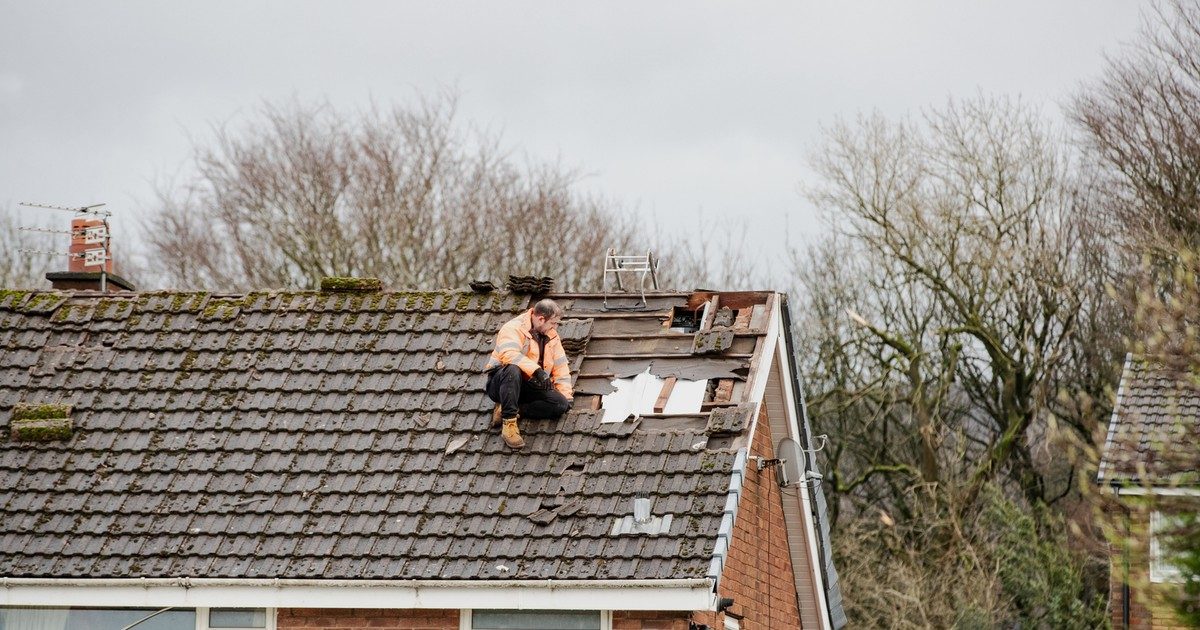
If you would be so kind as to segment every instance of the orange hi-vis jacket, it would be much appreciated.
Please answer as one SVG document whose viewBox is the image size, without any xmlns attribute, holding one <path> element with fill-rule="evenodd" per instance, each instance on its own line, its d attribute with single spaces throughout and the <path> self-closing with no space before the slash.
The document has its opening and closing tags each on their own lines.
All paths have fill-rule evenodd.
<svg viewBox="0 0 1200 630">
<path fill-rule="evenodd" d="M 568 360 L 557 331 L 552 331 L 548 334 L 539 366 L 539 344 L 532 336 L 532 308 L 521 315 L 505 323 L 497 334 L 494 348 L 484 369 L 487 371 L 499 366 L 513 364 L 517 365 L 527 379 L 540 367 L 549 373 L 555 389 L 568 399 L 573 399 L 573 391 Z"/>
</svg>

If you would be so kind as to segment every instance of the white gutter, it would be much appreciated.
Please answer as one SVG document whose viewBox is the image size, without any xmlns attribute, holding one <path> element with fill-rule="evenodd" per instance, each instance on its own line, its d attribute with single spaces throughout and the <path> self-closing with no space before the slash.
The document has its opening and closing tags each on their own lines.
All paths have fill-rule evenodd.
<svg viewBox="0 0 1200 630">
<path fill-rule="evenodd" d="M 708 579 L 633 580 L 341 580 L 289 579 L 151 578 L 64 579 L 4 577 L 0 579 L 0 606 L 185 607 L 355 608 L 444 609 L 479 608 L 514 609 L 550 609 L 665 610 L 680 611 L 715 610 L 714 583 Z"/>
</svg>

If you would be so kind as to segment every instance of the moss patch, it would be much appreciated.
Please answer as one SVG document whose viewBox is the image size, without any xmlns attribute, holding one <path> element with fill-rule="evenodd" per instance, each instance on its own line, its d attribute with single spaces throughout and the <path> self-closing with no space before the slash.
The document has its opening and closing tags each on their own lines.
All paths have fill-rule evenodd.
<svg viewBox="0 0 1200 630">
<path fill-rule="evenodd" d="M 25 403 L 18 403 L 12 410 L 12 418 L 14 421 L 23 420 L 39 420 L 61 418 L 68 418 L 71 411 L 71 406 L 63 404 L 45 404 L 37 405 Z"/>
<path fill-rule="evenodd" d="M 320 282 L 320 290 L 324 292 L 379 292 L 382 288 L 382 282 L 377 278 L 339 277 L 323 277 Z"/>
<path fill-rule="evenodd" d="M 71 437 L 73 425 L 69 416 L 71 409 L 70 405 L 56 404 L 33 405 L 29 404 L 17 404 L 12 411 L 12 419 L 10 423 L 10 436 L 13 441 L 43 441 L 66 440 Z"/>
<path fill-rule="evenodd" d="M 239 315 L 243 303 L 243 299 L 229 299 L 215 298 L 209 300 L 201 314 L 201 318 L 207 320 L 231 320 L 235 318 Z"/>
<path fill-rule="evenodd" d="M 0 291 L 0 305 L 4 305 L 10 308 L 15 308 L 19 306 L 31 292 L 26 290 L 16 290 L 6 289 Z"/>
<path fill-rule="evenodd" d="M 66 300 L 66 295 L 58 292 L 40 292 L 28 299 L 21 309 L 22 311 L 31 312 L 44 312 L 52 310 L 56 308 Z"/>
<path fill-rule="evenodd" d="M 72 434 L 72 421 L 68 418 L 54 418 L 50 419 L 30 420 L 14 420 L 11 424 L 11 439 L 16 441 L 42 442 L 46 441 L 69 440 Z"/>
</svg>

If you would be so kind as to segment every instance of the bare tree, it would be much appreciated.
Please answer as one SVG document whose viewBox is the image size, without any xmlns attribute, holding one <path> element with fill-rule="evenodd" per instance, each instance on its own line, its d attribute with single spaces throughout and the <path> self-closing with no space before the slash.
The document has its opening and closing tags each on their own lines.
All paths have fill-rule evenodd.
<svg viewBox="0 0 1200 630">
<path fill-rule="evenodd" d="M 748 258 L 753 246 L 750 240 L 748 223 L 734 215 L 715 218 L 699 214 L 696 223 L 672 229 L 658 228 L 655 232 L 662 235 L 665 258 L 661 277 L 667 286 L 718 288 L 722 290 L 759 290 L 774 286 L 770 273 L 759 268 L 758 261 Z"/>
<path fill-rule="evenodd" d="M 953 539 L 972 549 L 1000 531 L 971 518 L 999 494 L 1032 514 L 1067 494 L 1077 498 L 1075 465 L 1087 465 L 1087 459 L 1064 457 L 1064 444 L 1092 444 L 1108 412 L 1107 394 L 1119 364 L 1121 320 L 1105 293 L 1105 258 L 1087 218 L 1090 202 L 1059 136 L 1033 111 L 1012 101 L 980 97 L 928 112 L 920 122 L 892 122 L 876 116 L 832 127 L 814 163 L 823 181 L 807 193 L 826 213 L 834 236 L 795 257 L 796 274 L 804 285 L 805 317 L 798 326 L 802 346 L 814 350 L 807 367 L 810 410 L 819 429 L 834 437 L 826 451 L 827 479 L 840 525 L 863 534 L 892 523 L 921 560 L 890 556 L 904 572 L 925 572 L 926 582 L 947 578 L 938 567 L 955 559 Z M 1039 619 L 1040 595 L 1018 596 L 1016 581 L 1002 586 L 1024 620 Z M 1062 534 L 1063 526 L 1039 517 L 1032 525 L 1041 535 Z M 1063 578 L 1061 597 L 1079 597 L 1083 581 Z M 877 572 L 846 576 L 842 579 L 865 586 L 883 579 Z M 979 581 L 997 578 L 993 573 L 976 572 Z"/>
<path fill-rule="evenodd" d="M 350 117 L 323 105 L 264 106 L 258 119 L 241 131 L 218 129 L 213 144 L 195 150 L 196 177 L 183 186 L 160 191 L 158 205 L 145 226 L 152 268 L 161 269 L 162 281 L 176 286 L 245 289 L 257 287 L 314 287 L 323 275 L 377 276 L 394 287 L 457 287 L 474 278 L 503 279 L 508 273 L 555 276 L 559 288 L 597 287 L 605 249 L 645 249 L 653 235 L 639 233 L 625 215 L 614 210 L 608 202 L 576 192 L 577 174 L 554 164 L 520 164 L 488 133 L 466 130 L 457 123 L 454 95 L 443 94 L 406 107 L 378 108 Z"/>
<path fill-rule="evenodd" d="M 839 323 L 822 322 L 820 329 L 835 343 L 814 367 L 817 375 L 838 374 L 828 392 L 816 381 L 818 405 L 830 394 L 854 393 L 854 402 L 903 432 L 883 453 L 905 449 L 859 469 L 859 474 L 899 475 L 925 483 L 961 481 L 966 506 L 984 483 L 1007 474 L 1032 502 L 1054 497 L 1040 471 L 1034 437 L 1052 415 L 1090 441 L 1099 415 L 1075 416 L 1059 406 L 1060 391 L 1099 387 L 1110 377 L 1081 379 L 1067 360 L 1081 345 L 1093 343 L 1094 312 L 1103 306 L 1102 288 L 1090 280 L 1084 228 L 1074 217 L 1086 213 L 1057 139 L 1033 111 L 1006 101 L 980 98 L 928 113 L 923 126 L 871 118 L 834 128 L 816 164 L 826 183 L 810 191 L 813 199 L 829 213 L 840 238 L 812 257 L 802 271 L 816 312 Z"/>
<path fill-rule="evenodd" d="M 58 243 L 49 235 L 40 233 L 21 231 L 15 213 L 9 208 L 0 208 L 0 288 L 46 288 L 45 274 L 50 268 L 56 258 L 45 254 L 35 254 L 20 250 L 62 251 L 63 255 L 59 259 L 65 262 L 66 242 Z"/>
<path fill-rule="evenodd" d="M 1190 248 L 1200 243 L 1200 5 L 1190 0 L 1169 0 L 1155 4 L 1139 40 L 1121 55 L 1110 59 L 1102 78 L 1087 87 L 1075 98 L 1071 113 L 1082 129 L 1084 142 L 1103 175 L 1109 214 L 1116 220 L 1113 235 L 1134 248 L 1147 248 L 1155 257 L 1170 256 L 1180 244 Z"/>
<path fill-rule="evenodd" d="M 1107 202 L 1102 206 L 1112 240 L 1122 245 L 1121 255 L 1135 262 L 1117 266 L 1117 295 L 1131 322 L 1129 349 L 1194 382 L 1200 382 L 1200 343 L 1196 334 L 1200 304 L 1200 5 L 1190 0 L 1165 0 L 1155 3 L 1137 40 L 1118 56 L 1110 58 L 1100 79 L 1084 87 L 1075 99 L 1071 111 L 1097 169 Z M 1200 526 L 1194 517 L 1175 533 L 1174 550 L 1186 581 L 1176 602 L 1182 619 L 1200 624 Z M 1158 455 L 1180 469 L 1200 469 L 1197 451 L 1184 442 Z M 1122 509 L 1096 509 L 1099 521 L 1122 521 Z M 1110 529 L 1117 540 L 1129 534 L 1123 523 Z M 1096 496 L 1099 508 L 1113 498 Z"/>
<path fill-rule="evenodd" d="M 843 594 L 852 626 L 872 628 L 1103 628 L 1105 619 L 1104 588 L 1092 588 L 1087 584 L 1087 573 L 1070 550 L 1062 519 L 1041 509 L 1027 509 L 990 484 L 983 488 L 977 509 L 965 514 L 945 509 L 944 489 L 927 486 L 913 487 L 911 504 L 918 510 L 911 519 L 897 520 L 881 511 L 844 523 L 833 538 Z"/>
</svg>

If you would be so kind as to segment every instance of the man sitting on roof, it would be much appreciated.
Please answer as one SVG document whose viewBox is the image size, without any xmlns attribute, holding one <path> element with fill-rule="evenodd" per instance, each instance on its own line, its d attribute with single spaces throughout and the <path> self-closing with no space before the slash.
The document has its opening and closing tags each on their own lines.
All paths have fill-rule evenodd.
<svg viewBox="0 0 1200 630">
<path fill-rule="evenodd" d="M 542 299 L 526 312 L 504 324 L 496 336 L 495 346 L 485 367 L 487 375 L 486 393 L 496 404 L 491 427 L 502 425 L 501 435 L 506 445 L 513 449 L 522 449 L 525 443 L 519 432 L 518 418 L 547 419 L 558 418 L 570 408 L 573 398 L 568 360 L 556 330 L 563 311 L 552 299 Z"/>
</svg>

